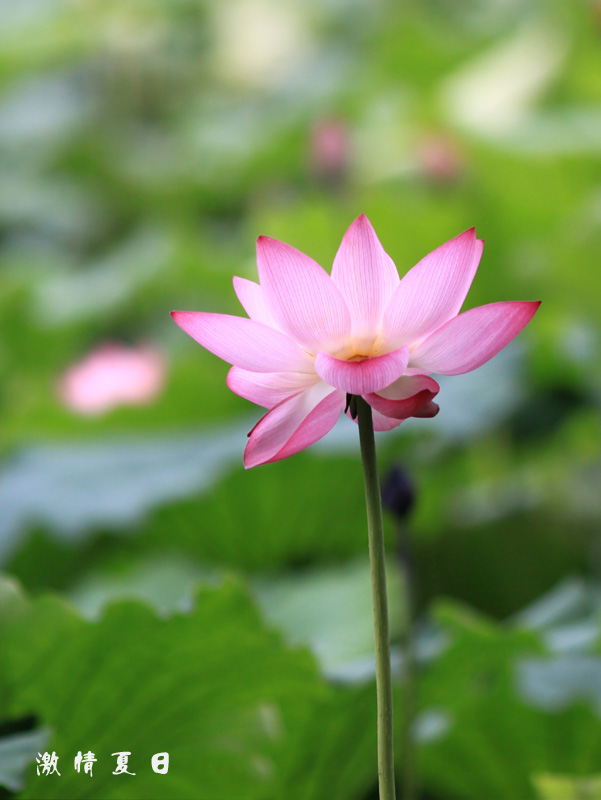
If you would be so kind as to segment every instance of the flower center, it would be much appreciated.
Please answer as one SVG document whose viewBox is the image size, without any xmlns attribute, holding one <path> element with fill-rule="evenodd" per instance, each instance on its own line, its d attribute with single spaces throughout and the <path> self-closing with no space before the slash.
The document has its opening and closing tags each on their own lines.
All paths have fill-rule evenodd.
<svg viewBox="0 0 601 800">
<path fill-rule="evenodd" d="M 361 362 L 368 359 L 379 357 L 391 351 L 382 335 L 379 335 L 374 338 L 350 340 L 347 344 L 337 350 L 330 351 L 331 355 L 341 361 L 354 362 Z"/>
</svg>

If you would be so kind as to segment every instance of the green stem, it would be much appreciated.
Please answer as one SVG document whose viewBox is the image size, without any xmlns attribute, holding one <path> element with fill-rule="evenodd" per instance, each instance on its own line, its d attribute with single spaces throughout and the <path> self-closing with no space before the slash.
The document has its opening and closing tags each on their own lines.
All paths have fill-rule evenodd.
<svg viewBox="0 0 601 800">
<path fill-rule="evenodd" d="M 413 574 L 410 532 L 402 521 L 399 527 L 399 552 L 402 576 L 402 605 L 404 616 L 400 647 L 403 669 L 402 692 L 403 710 L 401 736 L 402 740 L 402 800 L 415 800 L 418 793 L 418 777 L 416 769 L 415 748 L 413 731 L 416 711 L 416 686 L 413 617 Z"/>
<path fill-rule="evenodd" d="M 371 407 L 360 397 L 356 397 L 367 511 L 375 637 L 378 747 L 378 767 L 380 800 L 395 800 L 393 733 L 393 710 L 389 631 L 381 499 Z"/>
</svg>

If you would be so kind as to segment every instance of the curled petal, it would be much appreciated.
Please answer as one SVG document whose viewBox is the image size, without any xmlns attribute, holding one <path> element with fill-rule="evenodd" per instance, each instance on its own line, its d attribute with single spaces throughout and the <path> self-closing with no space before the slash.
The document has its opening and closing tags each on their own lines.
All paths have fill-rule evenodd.
<svg viewBox="0 0 601 800">
<path fill-rule="evenodd" d="M 372 418 L 374 430 L 376 432 L 382 432 L 391 430 L 399 426 L 403 420 L 393 418 L 384 415 L 372 408 Z M 355 418 L 354 420 L 349 411 L 345 412 L 349 418 L 357 424 L 359 419 Z"/>
<path fill-rule="evenodd" d="M 449 375 L 462 374 L 476 369 L 495 355 L 513 339 L 530 320 L 540 305 L 540 302 L 499 302 L 470 309 L 451 320 L 420 343 L 411 353 L 411 367 L 422 369 L 427 372 Z"/>
<path fill-rule="evenodd" d="M 343 361 L 323 352 L 318 353 L 315 360 L 315 369 L 318 375 L 328 384 L 347 393 L 358 395 L 363 395 L 378 391 L 391 384 L 401 376 L 407 366 L 409 355 L 409 348 L 405 346 L 380 357 L 366 358 L 361 361 Z"/>
<path fill-rule="evenodd" d="M 268 308 L 262 287 L 256 282 L 235 276 L 233 280 L 234 289 L 240 302 L 250 319 L 276 328 L 278 327 L 273 318 Z"/>
<path fill-rule="evenodd" d="M 427 402 L 412 415 L 417 418 L 431 418 L 435 417 L 438 413 L 440 409 L 439 405 L 431 400 Z"/>
<path fill-rule="evenodd" d="M 436 381 L 427 376 L 418 376 L 414 377 L 404 376 L 389 386 L 377 393 L 372 393 L 365 396 L 365 400 L 376 410 L 385 416 L 401 420 L 414 416 L 433 416 L 438 410 L 438 406 L 431 402 L 438 392 L 440 388 Z M 437 411 L 432 413 L 435 406 Z"/>
<path fill-rule="evenodd" d="M 340 290 L 350 311 L 352 320 L 352 335 L 359 349 L 369 344 L 380 331 L 384 311 L 400 280 L 396 267 L 382 246 L 369 220 L 363 214 L 354 221 L 345 234 L 334 261 L 331 278 Z"/>
<path fill-rule="evenodd" d="M 279 372 L 273 373 L 258 373 L 232 367 L 227 375 L 227 384 L 230 390 L 253 403 L 270 409 L 285 400 L 309 388 L 321 380 L 316 374 Z"/>
<path fill-rule="evenodd" d="M 444 244 L 426 256 L 403 277 L 385 311 L 383 326 L 386 337 L 391 344 L 417 341 L 440 327 L 458 314 L 472 282 L 482 254 L 483 242 L 477 239 L 473 227 Z"/>
<path fill-rule="evenodd" d="M 260 281 L 269 310 L 280 328 L 305 348 L 314 353 L 321 349 L 339 349 L 347 340 L 351 331 L 351 320 L 348 308 L 340 292 L 328 274 L 314 260 L 292 247 L 269 237 L 261 236 L 257 242 L 257 258 Z"/>
<path fill-rule="evenodd" d="M 273 408 L 258 422 L 249 435 L 249 439 L 244 456 L 244 466 L 248 468 L 261 464 L 277 461 L 292 455 L 310 446 L 327 434 L 336 422 L 344 405 L 344 394 L 320 382 L 309 389 L 283 401 Z"/>
<path fill-rule="evenodd" d="M 264 324 L 240 317 L 202 312 L 189 312 L 176 311 L 170 312 L 175 322 L 187 333 L 204 347 L 228 363 L 254 372 L 272 372 L 287 371 L 307 373 L 314 373 L 314 360 L 297 343 L 280 331 L 271 328 Z"/>
</svg>

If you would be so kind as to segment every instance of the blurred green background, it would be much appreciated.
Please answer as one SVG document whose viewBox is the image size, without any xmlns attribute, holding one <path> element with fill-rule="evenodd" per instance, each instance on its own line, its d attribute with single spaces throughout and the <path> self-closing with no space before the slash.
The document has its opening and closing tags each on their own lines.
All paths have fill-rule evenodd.
<svg viewBox="0 0 601 800">
<path fill-rule="evenodd" d="M 467 306 L 502 300 L 543 300 L 534 322 L 499 357 L 473 374 L 443 380 L 436 420 L 411 420 L 378 439 L 382 475 L 400 463 L 415 486 L 414 511 L 403 523 L 412 534 L 417 595 L 418 713 L 415 725 L 422 800 L 566 800 L 601 797 L 601 457 L 599 319 L 601 292 L 601 4 L 592 0 L 432 0 L 401 3 L 355 0 L 4 0 L 0 5 L 0 374 L 0 555 L 5 576 L 0 594 L 0 797 L 117 800 L 373 800 L 377 795 L 371 613 L 364 510 L 356 428 L 347 419 L 321 444 L 284 462 L 243 472 L 242 449 L 260 410 L 226 390 L 226 366 L 186 337 L 168 318 L 171 308 L 241 313 L 231 285 L 232 274 L 255 278 L 254 240 L 263 233 L 306 251 L 329 269 L 344 230 L 359 213 L 366 212 L 402 274 L 436 246 L 474 224 L 487 246 Z M 403 622 L 397 548 L 398 520 L 386 519 L 396 675 Z M 61 775 L 36 776 L 35 755 L 55 750 Z M 77 750 L 97 754 L 92 778 L 72 769 Z M 167 750 L 172 758 L 167 776 L 152 772 L 151 755 Z M 130 751 L 131 776 L 112 774 L 118 750 Z"/>
</svg>

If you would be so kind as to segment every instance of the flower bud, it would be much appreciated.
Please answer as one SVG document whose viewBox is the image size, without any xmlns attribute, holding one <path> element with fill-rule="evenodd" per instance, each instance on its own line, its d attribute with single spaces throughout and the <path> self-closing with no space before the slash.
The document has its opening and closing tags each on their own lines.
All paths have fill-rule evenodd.
<svg viewBox="0 0 601 800">
<path fill-rule="evenodd" d="M 399 465 L 395 465 L 388 472 L 383 482 L 381 489 L 382 503 L 384 508 L 392 514 L 400 521 L 405 520 L 410 514 L 416 501 L 416 490 L 415 485 L 409 474 L 404 468 Z"/>
</svg>

